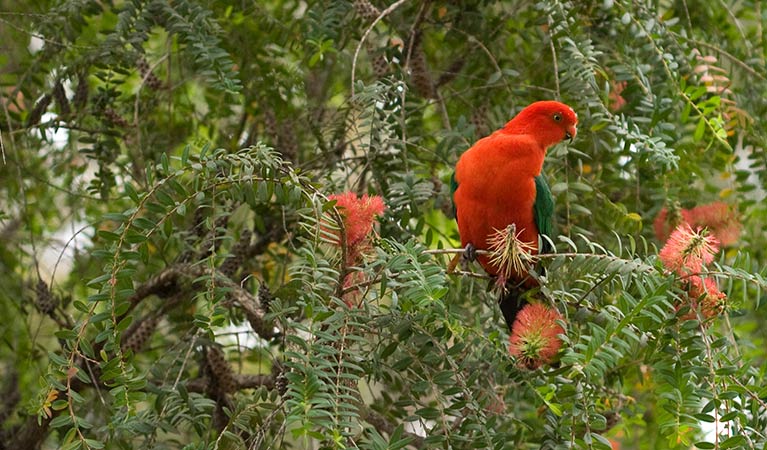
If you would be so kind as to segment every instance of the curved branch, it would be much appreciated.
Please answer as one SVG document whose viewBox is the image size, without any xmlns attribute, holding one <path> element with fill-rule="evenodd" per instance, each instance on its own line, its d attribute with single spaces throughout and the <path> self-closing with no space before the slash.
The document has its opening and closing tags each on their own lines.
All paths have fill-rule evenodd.
<svg viewBox="0 0 767 450">
<path fill-rule="evenodd" d="M 355 50 L 352 61 L 351 84 L 351 97 L 354 97 L 355 93 L 355 82 L 356 66 L 360 51 L 365 41 L 372 30 L 381 20 L 407 1 L 408 0 L 398 0 L 397 2 L 391 5 L 383 11 L 381 13 L 368 27 L 361 38 Z"/>
</svg>

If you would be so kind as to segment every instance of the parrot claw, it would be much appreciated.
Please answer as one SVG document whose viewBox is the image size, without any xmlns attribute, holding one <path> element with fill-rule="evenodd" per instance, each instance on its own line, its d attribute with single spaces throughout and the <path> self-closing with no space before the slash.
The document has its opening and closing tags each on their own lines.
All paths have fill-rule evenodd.
<svg viewBox="0 0 767 450">
<path fill-rule="evenodd" d="M 472 243 L 468 243 L 465 247 L 464 251 L 461 255 L 461 265 L 465 265 L 470 262 L 476 261 L 477 257 L 476 249 Z"/>
</svg>

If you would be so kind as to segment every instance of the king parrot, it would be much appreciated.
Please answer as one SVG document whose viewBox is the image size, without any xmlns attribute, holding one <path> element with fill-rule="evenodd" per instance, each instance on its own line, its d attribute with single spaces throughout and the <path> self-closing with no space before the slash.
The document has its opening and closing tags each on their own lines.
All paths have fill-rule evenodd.
<svg viewBox="0 0 767 450">
<path fill-rule="evenodd" d="M 466 255 L 472 260 L 475 256 L 474 250 L 488 250 L 488 237 L 514 223 L 519 240 L 529 245 L 531 254 L 551 251 L 548 240 L 541 238 L 539 248 L 539 233 L 551 237 L 553 225 L 554 201 L 550 190 L 541 172 L 547 148 L 566 139 L 571 141 L 576 137 L 577 114 L 568 105 L 555 101 L 540 101 L 531 104 L 522 110 L 501 129 L 479 140 L 461 156 L 457 164 L 453 181 L 453 199 L 462 246 L 466 248 Z M 535 286 L 536 282 L 526 273 L 505 273 L 485 255 L 476 255 L 477 259 L 488 274 L 498 277 L 496 283 L 503 287 L 499 303 L 507 325 L 510 330 L 520 307 L 520 292 Z"/>
</svg>

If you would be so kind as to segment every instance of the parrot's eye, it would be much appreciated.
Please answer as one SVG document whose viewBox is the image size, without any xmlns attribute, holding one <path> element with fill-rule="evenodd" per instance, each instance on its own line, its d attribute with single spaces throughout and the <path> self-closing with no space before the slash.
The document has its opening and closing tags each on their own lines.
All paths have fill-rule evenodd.
<svg viewBox="0 0 767 450">
<path fill-rule="evenodd" d="M 557 122 L 560 122 L 562 119 L 562 115 L 560 113 L 556 113 L 553 115 L 553 119 Z"/>
</svg>

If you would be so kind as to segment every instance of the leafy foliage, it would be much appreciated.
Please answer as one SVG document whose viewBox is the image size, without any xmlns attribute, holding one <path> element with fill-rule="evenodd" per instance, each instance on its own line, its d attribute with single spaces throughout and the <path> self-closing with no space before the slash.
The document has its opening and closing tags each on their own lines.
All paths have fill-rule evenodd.
<svg viewBox="0 0 767 450">
<path fill-rule="evenodd" d="M 1 328 L 0 448 L 201 448 L 628 448 L 764 448 L 767 443 L 765 249 L 767 134 L 758 119 L 767 115 L 764 22 L 760 2 L 503 1 L 415 2 L 280 0 L 247 3 L 143 0 L 0 2 L 2 109 L 0 116 L 0 304 L 9 315 Z M 487 280 L 477 265 L 451 272 L 449 262 L 459 241 L 451 213 L 449 179 L 458 156 L 476 140 L 499 127 L 527 103 L 557 98 L 573 106 L 581 118 L 576 142 L 551 148 L 543 168 L 555 199 L 555 253 L 538 257 L 541 290 L 531 294 L 563 315 L 562 349 L 557 362 L 529 371 L 508 353 L 508 336 Z M 726 312 L 711 321 L 691 310 L 684 276 L 664 271 L 651 225 L 659 211 L 706 205 L 716 200 L 731 204 L 743 225 L 738 243 L 722 250 L 702 276 L 714 279 L 727 297 Z M 329 196 L 342 192 L 383 196 L 387 210 L 354 258 L 347 258 L 342 212 Z"/>
</svg>

